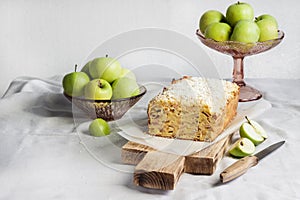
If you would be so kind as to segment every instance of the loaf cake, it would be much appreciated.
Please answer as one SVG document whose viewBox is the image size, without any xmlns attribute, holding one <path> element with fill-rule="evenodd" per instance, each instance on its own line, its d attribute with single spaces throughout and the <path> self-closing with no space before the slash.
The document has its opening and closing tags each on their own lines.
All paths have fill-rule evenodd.
<svg viewBox="0 0 300 200">
<path fill-rule="evenodd" d="M 147 113 L 148 115 L 148 134 L 158 136 L 170 138 L 175 138 L 209 142 L 214 140 L 226 128 L 230 122 L 236 115 L 239 96 L 239 86 L 236 84 L 228 81 L 216 79 L 212 79 L 197 77 L 185 76 L 177 80 L 173 80 L 170 86 L 164 88 L 162 92 L 149 101 Z"/>
</svg>

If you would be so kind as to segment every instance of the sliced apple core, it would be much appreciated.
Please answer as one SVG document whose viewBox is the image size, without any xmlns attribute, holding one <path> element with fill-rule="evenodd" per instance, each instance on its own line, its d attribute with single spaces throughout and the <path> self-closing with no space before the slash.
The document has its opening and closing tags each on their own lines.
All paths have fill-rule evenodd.
<svg viewBox="0 0 300 200">
<path fill-rule="evenodd" d="M 255 151 L 255 147 L 251 140 L 250 140 L 246 138 L 242 138 L 239 144 L 240 144 L 240 149 L 243 153 L 251 155 L 249 154 L 251 154 Z"/>
</svg>

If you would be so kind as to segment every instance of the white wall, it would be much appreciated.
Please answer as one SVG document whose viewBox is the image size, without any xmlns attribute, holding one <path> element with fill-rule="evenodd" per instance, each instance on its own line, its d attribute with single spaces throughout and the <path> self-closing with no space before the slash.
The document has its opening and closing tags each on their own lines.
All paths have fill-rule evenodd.
<svg viewBox="0 0 300 200">
<path fill-rule="evenodd" d="M 4 92 L 10 81 L 19 76 L 31 76 L 44 78 L 71 71 L 75 63 L 80 63 L 101 43 L 112 36 L 129 30 L 146 27 L 158 27 L 176 31 L 183 34 L 202 45 L 215 64 L 221 76 L 225 78 L 231 77 L 232 63 L 231 58 L 211 50 L 201 44 L 195 36 L 195 31 L 198 25 L 199 16 L 208 9 L 216 9 L 224 12 L 229 4 L 237 1 L 233 0 L 104 0 L 0 0 L 0 97 Z M 278 20 L 280 28 L 285 31 L 286 36 L 282 44 L 270 51 L 259 55 L 249 57 L 245 59 L 245 65 L 246 77 L 300 78 L 300 22 L 300 3 L 296 0 L 283 1 L 285 0 L 266 0 L 262 1 L 254 0 L 247 0 L 254 7 L 256 16 L 263 13 L 273 14 Z"/>
</svg>

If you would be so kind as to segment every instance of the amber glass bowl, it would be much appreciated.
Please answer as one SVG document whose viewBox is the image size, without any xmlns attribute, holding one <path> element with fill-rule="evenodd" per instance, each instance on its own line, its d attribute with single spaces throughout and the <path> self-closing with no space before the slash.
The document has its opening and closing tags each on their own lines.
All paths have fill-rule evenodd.
<svg viewBox="0 0 300 200">
<path fill-rule="evenodd" d="M 133 106 L 143 97 L 147 90 L 144 86 L 140 86 L 140 92 L 138 95 L 126 98 L 107 100 L 95 100 L 87 99 L 83 97 L 72 97 L 64 93 L 65 97 L 69 100 L 77 107 L 81 110 L 86 113 L 88 117 L 92 119 L 101 118 L 107 121 L 113 121 L 119 119 Z"/>
</svg>

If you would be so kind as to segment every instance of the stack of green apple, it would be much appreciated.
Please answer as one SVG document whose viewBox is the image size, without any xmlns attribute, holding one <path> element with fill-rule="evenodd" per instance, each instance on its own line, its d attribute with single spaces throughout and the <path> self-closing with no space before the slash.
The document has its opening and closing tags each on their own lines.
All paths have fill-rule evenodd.
<svg viewBox="0 0 300 200">
<path fill-rule="evenodd" d="M 254 11 L 251 5 L 247 3 L 243 2 L 237 2 L 229 6 L 226 11 L 226 15 L 216 10 L 210 10 L 205 12 L 201 17 L 199 23 L 199 28 L 206 38 L 212 39 L 216 41 L 236 41 L 244 43 L 249 43 L 262 42 L 278 38 L 278 24 L 276 18 L 269 14 L 263 14 L 259 16 L 254 18 Z"/>
<path fill-rule="evenodd" d="M 250 155 L 254 153 L 255 151 L 256 146 L 262 143 L 268 137 L 266 132 L 260 124 L 253 120 L 249 120 L 246 116 L 246 122 L 242 124 L 239 130 L 240 137 L 232 146 L 229 150 L 229 152 L 232 156 L 237 157 L 242 157 Z"/>
<path fill-rule="evenodd" d="M 62 82 L 64 93 L 70 96 L 75 97 L 83 97 L 87 99 L 96 100 L 106 100 L 126 98 L 138 95 L 140 91 L 137 83 L 135 74 L 127 68 L 123 68 L 118 60 L 107 56 L 103 57 L 96 58 L 86 63 L 80 72 L 77 72 L 75 66 L 75 71 L 65 75 Z M 95 119 L 91 124 L 89 128 L 92 135 L 97 136 L 104 135 L 108 135 L 110 131 L 107 122 L 102 119 Z"/>
</svg>

